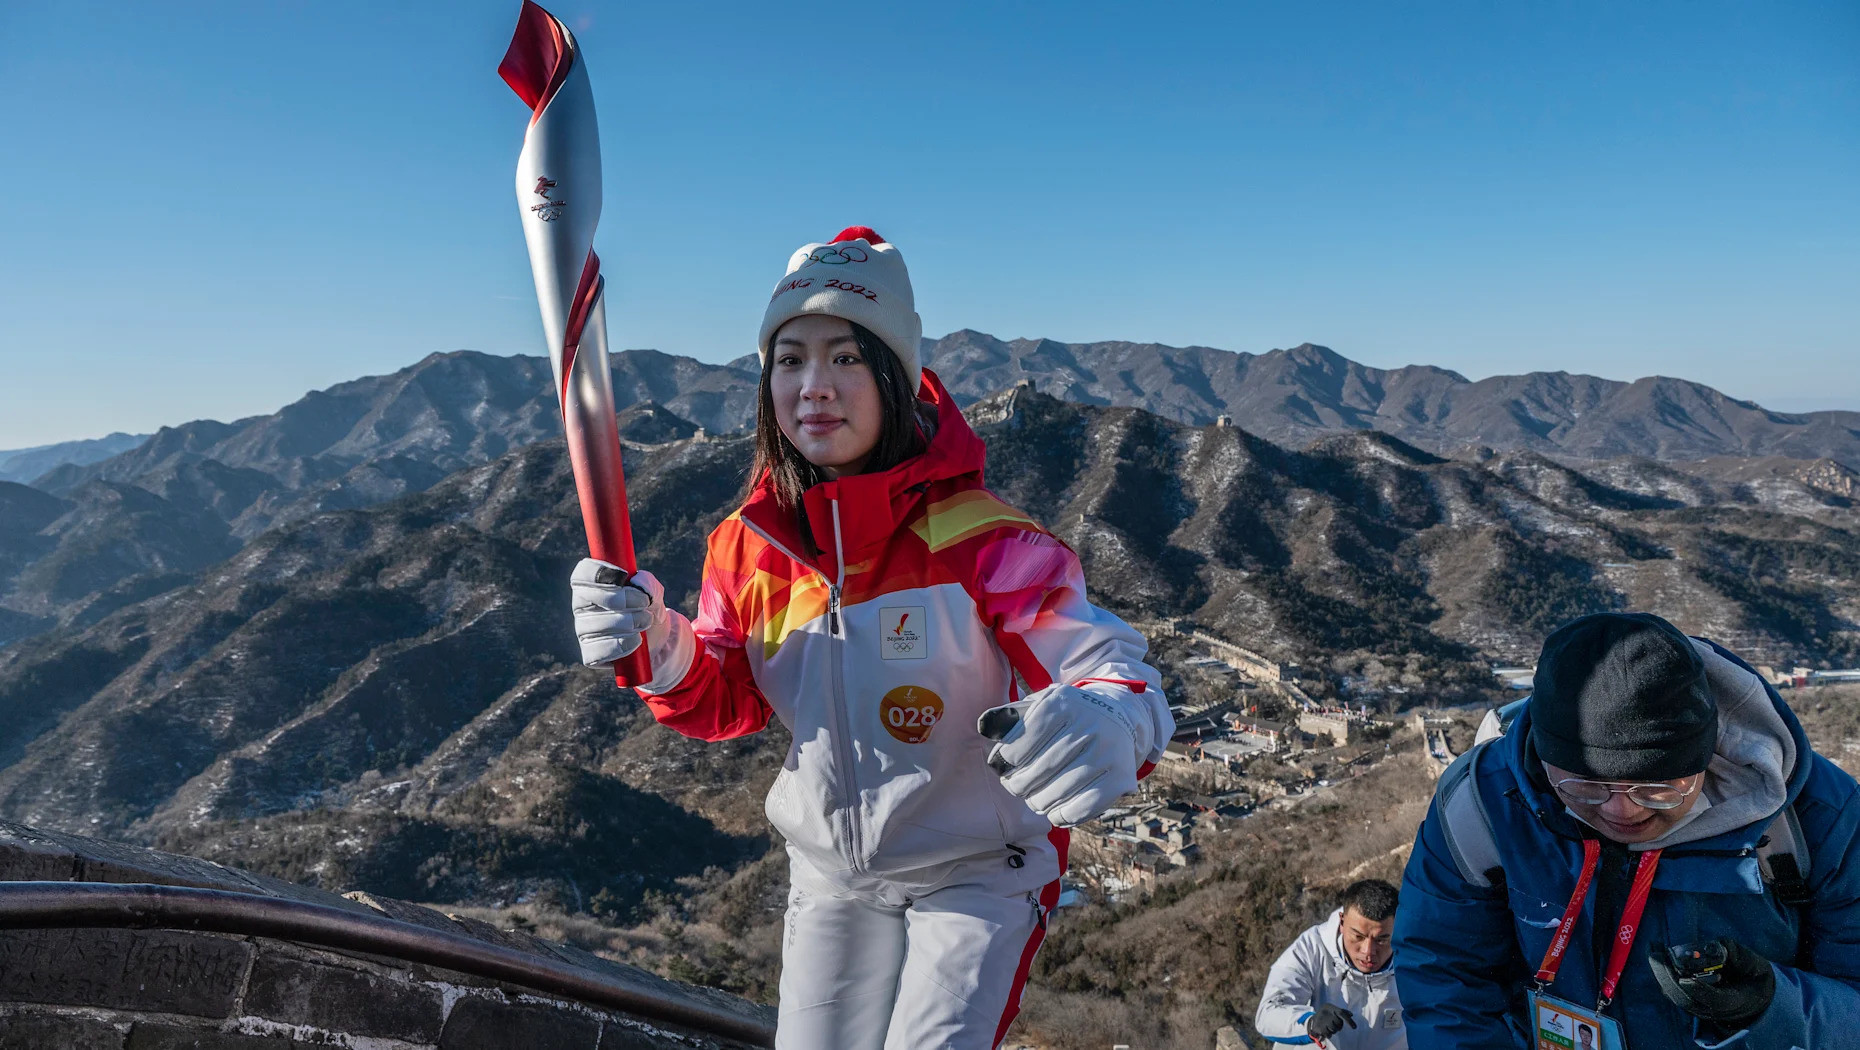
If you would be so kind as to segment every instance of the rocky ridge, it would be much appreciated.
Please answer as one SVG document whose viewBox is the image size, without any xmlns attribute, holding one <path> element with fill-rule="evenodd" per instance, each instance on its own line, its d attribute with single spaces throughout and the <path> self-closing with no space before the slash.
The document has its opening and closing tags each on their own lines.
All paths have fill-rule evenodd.
<svg viewBox="0 0 1860 1050">
<path fill-rule="evenodd" d="M 693 745 L 655 726 L 636 700 L 576 664 L 564 581 L 582 546 L 571 481 L 559 442 L 542 442 L 457 473 L 426 492 L 364 510 L 331 511 L 267 531 L 187 584 L 0 650 L 0 816 L 25 823 L 227 855 L 287 878 L 360 884 L 414 899 L 489 900 L 541 892 L 616 911 L 764 849 L 759 783 L 780 761 L 779 733 L 721 746 Z M 1488 658 L 1526 658 L 1551 625 L 1595 608 L 1657 608 L 1689 629 L 1729 640 L 1758 659 L 1850 662 L 1860 655 L 1860 530 L 1851 501 L 1798 481 L 1791 511 L 1728 482 L 1685 481 L 1656 467 L 1601 478 L 1526 452 L 1475 463 L 1443 459 L 1374 432 L 1335 436 L 1292 450 L 1232 427 L 1189 427 L 1139 410 L 1084 407 L 1022 389 L 973 405 L 997 492 L 1041 518 L 1080 553 L 1097 600 L 1135 620 L 1188 616 L 1215 632 L 1308 668 L 1312 693 L 1383 705 L 1489 696 Z M 627 461 L 641 560 L 690 608 L 707 530 L 733 507 L 750 449 L 745 436 L 629 446 Z"/>
<path fill-rule="evenodd" d="M 761 809 L 788 742 L 779 727 L 737 742 L 699 744 L 657 726 L 634 697 L 575 661 L 565 579 L 582 546 L 571 479 L 559 441 L 539 441 L 455 472 L 420 493 L 276 524 L 171 586 L 0 649 L 0 819 L 154 845 L 325 888 L 351 888 L 575 930 L 669 974 L 766 999 L 785 884 Z M 1487 658 L 1525 659 L 1550 625 L 1594 608 L 1654 608 L 1759 660 L 1849 662 L 1860 658 L 1860 522 L 1839 466 L 1731 465 L 1696 472 L 1641 459 L 1582 469 L 1527 450 L 1448 459 L 1375 431 L 1335 434 L 1292 448 L 1231 426 L 1190 426 L 1137 409 L 1082 406 L 1022 387 L 972 403 L 968 413 L 989 446 L 990 486 L 1041 519 L 1081 554 L 1096 600 L 1137 621 L 1182 617 L 1305 669 L 1309 692 L 1387 708 L 1491 697 Z M 665 581 L 672 603 L 691 609 L 706 531 L 733 508 L 750 452 L 745 435 L 699 438 L 668 408 L 630 410 L 626 460 L 641 560 Z M 1197 1023 L 1144 996 L 1118 1007 L 1102 951 L 1163 920 L 1122 909 L 1056 938 L 1028 1016 L 1061 1032 L 1065 1019 L 1153 1016 L 1166 1033 Z M 16 532 L 84 536 L 84 497 L 0 486 Z M 1261 893 L 1301 900 L 1298 880 L 1267 880 L 1245 864 L 1213 875 L 1215 889 L 1178 893 L 1178 919 L 1208 899 L 1243 909 Z M 1232 974 L 1260 963 L 1265 937 L 1305 919 L 1302 904 L 1239 932 Z M 1180 700 L 1222 687 L 1181 664 L 1186 649 L 1163 647 L 1166 688 Z M 1128 960 L 1145 982 L 1173 971 L 1160 954 Z M 112 498 L 164 500 L 124 481 L 96 481 Z M 146 542 L 180 535 L 150 502 Z M 1224 945 L 1233 935 L 1201 922 L 1194 936 Z M 1233 984 L 1226 960 L 1195 979 Z"/>
<path fill-rule="evenodd" d="M 1302 443 L 1329 431 L 1366 429 L 1382 431 L 1440 455 L 1485 447 L 1583 460 L 1639 457 L 1679 461 L 1721 456 L 1832 459 L 1860 470 L 1860 412 L 1779 413 L 1684 379 L 1651 377 L 1625 382 L 1563 372 L 1498 376 L 1472 382 L 1450 370 L 1422 365 L 1380 370 L 1351 361 L 1327 347 L 1308 343 L 1260 354 L 1116 341 L 1070 344 L 1043 339 L 1005 340 L 963 329 L 925 346 L 926 359 L 962 396 L 979 397 L 1026 379 L 1050 395 L 1087 404 L 1136 406 L 1181 422 L 1208 425 L 1224 414 L 1236 425 L 1274 441 Z"/>
<path fill-rule="evenodd" d="M 0 450 L 0 480 L 21 483 L 28 482 L 66 464 L 86 465 L 132 449 L 147 439 L 150 435 L 116 432 L 101 438 L 72 441 L 19 449 Z"/>
<path fill-rule="evenodd" d="M 967 329 L 926 344 L 923 351 L 965 405 L 1023 383 L 1052 396 L 1082 404 L 1130 406 L 1197 427 L 1224 417 L 1257 436 L 1296 447 L 1330 434 L 1373 429 L 1435 454 L 1469 458 L 1529 451 L 1589 467 L 1608 459 L 1669 461 L 1688 471 L 1760 486 L 1781 475 L 1780 495 L 1797 489 L 1805 471 L 1822 473 L 1812 486 L 1850 499 L 1860 451 L 1860 413 L 1772 413 L 1691 382 L 1659 378 L 1627 383 L 1556 373 L 1471 381 L 1439 368 L 1370 369 L 1313 344 L 1259 355 L 1125 342 L 1065 344 L 1049 340 L 1000 340 Z M 117 533 L 108 557 L 92 558 L 79 573 L 65 554 L 98 548 L 58 534 L 30 535 L 0 523 L 0 562 L 14 563 L 11 579 L 0 575 L 0 646 L 64 623 L 88 623 L 123 604 L 178 585 L 204 562 L 271 528 L 326 511 L 367 507 L 425 490 L 450 473 L 557 434 L 559 426 L 545 360 L 461 352 L 434 354 L 393 375 L 364 378 L 313 393 L 271 415 L 230 422 L 199 421 L 165 429 L 130 450 L 93 463 L 109 441 L 34 479 L 34 488 L 96 507 L 116 503 L 141 519 L 106 526 L 91 513 L 87 534 Z M 612 356 L 613 382 L 629 438 L 646 443 L 740 430 L 753 418 L 757 367 L 753 354 L 723 366 L 636 349 Z M 198 537 L 180 545 L 148 533 L 155 517 L 198 524 Z M 144 489 L 166 502 L 159 506 L 92 488 L 97 482 Z M 1752 456 L 1764 457 L 1741 469 L 1721 465 Z M 57 563 L 32 569 L 35 558 Z"/>
</svg>

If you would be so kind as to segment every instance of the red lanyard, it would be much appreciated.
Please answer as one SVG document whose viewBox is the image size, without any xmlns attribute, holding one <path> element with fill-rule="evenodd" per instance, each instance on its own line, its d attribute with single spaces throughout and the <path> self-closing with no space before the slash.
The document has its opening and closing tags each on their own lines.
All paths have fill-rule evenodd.
<svg viewBox="0 0 1860 1050">
<path fill-rule="evenodd" d="M 1601 989 L 1601 1004 L 1605 1005 L 1613 999 L 1649 896 L 1662 850 L 1655 849 L 1643 852 L 1637 866 L 1633 882 L 1613 944 Z M 1583 865 L 1574 892 L 1536 974 L 1539 990 L 1553 983 L 1561 966 L 1575 924 L 1583 908 L 1586 896 L 1599 862 L 1600 844 L 1596 839 L 1585 839 Z"/>
<path fill-rule="evenodd" d="M 1637 866 L 1629 897 L 1623 911 L 1622 920 L 1616 935 L 1601 989 L 1601 1003 L 1605 1005 L 1613 1000 L 1650 893 L 1662 850 L 1656 849 L 1643 852 Z"/>
</svg>

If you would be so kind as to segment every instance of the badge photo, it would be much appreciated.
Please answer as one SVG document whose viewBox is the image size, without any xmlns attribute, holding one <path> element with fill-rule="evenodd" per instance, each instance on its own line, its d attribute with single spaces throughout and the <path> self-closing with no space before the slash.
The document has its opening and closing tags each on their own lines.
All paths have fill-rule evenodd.
<svg viewBox="0 0 1860 1050">
<path fill-rule="evenodd" d="M 881 631 L 879 642 L 881 658 L 885 660 L 905 660 L 926 659 L 929 653 L 928 634 L 924 606 L 907 607 L 886 607 L 880 609 L 879 620 Z"/>
<path fill-rule="evenodd" d="M 1618 1020 L 1549 995 L 1534 992 L 1528 994 L 1529 1010 L 1534 1022 L 1534 1037 L 1529 1045 L 1534 1050 L 1625 1050 L 1625 1042 Z"/>
</svg>

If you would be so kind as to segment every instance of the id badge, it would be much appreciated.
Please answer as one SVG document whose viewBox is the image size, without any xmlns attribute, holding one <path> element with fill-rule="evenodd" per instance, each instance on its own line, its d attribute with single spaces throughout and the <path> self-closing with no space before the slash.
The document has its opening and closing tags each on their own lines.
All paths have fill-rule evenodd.
<svg viewBox="0 0 1860 1050">
<path fill-rule="evenodd" d="M 1533 1050 L 1627 1050 L 1619 1022 L 1596 1012 L 1550 995 L 1532 991 L 1528 996 Z"/>
</svg>

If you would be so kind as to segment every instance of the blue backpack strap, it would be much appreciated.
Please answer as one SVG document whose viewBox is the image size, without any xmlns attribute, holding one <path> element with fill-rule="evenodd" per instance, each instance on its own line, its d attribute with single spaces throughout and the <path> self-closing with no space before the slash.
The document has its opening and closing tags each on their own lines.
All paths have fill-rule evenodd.
<svg viewBox="0 0 1860 1050">
<path fill-rule="evenodd" d="M 1489 872 L 1502 869 L 1493 828 L 1485 807 L 1476 774 L 1476 762 L 1491 741 L 1487 740 L 1476 745 L 1454 760 L 1441 775 L 1436 785 L 1435 802 L 1441 821 L 1441 828 L 1454 862 L 1464 880 L 1475 887 L 1488 890 L 1494 884 Z"/>
<path fill-rule="evenodd" d="M 1764 880 L 1774 891 L 1781 902 L 1792 907 L 1802 907 L 1812 902 L 1812 893 L 1808 881 L 1811 868 L 1811 860 L 1806 838 L 1792 803 L 1782 808 L 1766 830 L 1756 850 Z"/>
<path fill-rule="evenodd" d="M 1799 968 L 1807 966 L 1813 951 L 1808 911 L 1814 896 L 1808 880 L 1811 868 L 1808 844 L 1793 803 L 1784 806 L 1766 829 L 1756 848 L 1761 874 L 1767 889 L 1775 894 L 1778 901 L 1798 917 L 1796 952 L 1792 963 Z"/>
</svg>

